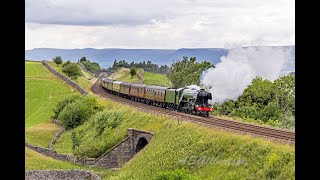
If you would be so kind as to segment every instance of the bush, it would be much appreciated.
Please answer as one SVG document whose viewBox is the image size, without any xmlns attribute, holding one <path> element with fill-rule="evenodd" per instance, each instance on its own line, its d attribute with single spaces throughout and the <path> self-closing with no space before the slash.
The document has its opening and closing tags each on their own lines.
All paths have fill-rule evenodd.
<svg viewBox="0 0 320 180">
<path fill-rule="evenodd" d="M 66 105 L 59 114 L 58 118 L 66 129 L 71 129 L 76 127 L 82 124 L 92 116 L 93 114 L 102 109 L 97 103 L 95 98 L 91 97 L 84 97 L 80 99 Z"/>
<path fill-rule="evenodd" d="M 280 119 L 280 118 L 283 113 L 282 109 L 274 102 L 271 102 L 261 110 L 258 116 L 258 118 L 265 122 L 269 121 L 271 119 L 276 120 Z"/>
<path fill-rule="evenodd" d="M 137 74 L 137 73 L 135 68 L 130 68 L 130 73 L 131 77 L 132 77 Z"/>
<path fill-rule="evenodd" d="M 219 105 L 215 105 L 215 107 L 214 107 L 216 111 L 220 111 L 218 112 L 223 115 L 227 115 L 231 113 L 234 110 L 235 106 L 235 102 L 232 100 L 228 100 L 230 101 L 227 101 L 224 103 L 218 106 Z"/>
<path fill-rule="evenodd" d="M 54 111 L 53 109 L 54 113 L 53 118 L 56 119 L 58 118 L 59 114 L 66 105 L 71 103 L 81 98 L 81 96 L 79 95 L 70 95 L 72 96 L 68 96 L 61 101 L 59 102 L 58 103 L 54 109 Z"/>
<path fill-rule="evenodd" d="M 76 63 L 71 63 L 67 65 L 62 68 L 62 71 L 68 76 L 72 78 L 77 78 L 77 76 L 81 76 L 82 75 L 81 70 Z"/>
<path fill-rule="evenodd" d="M 293 115 L 286 115 L 281 119 L 281 123 L 282 127 L 287 128 L 293 128 L 291 129 L 295 128 L 295 116 Z"/>
<path fill-rule="evenodd" d="M 114 111 L 112 112 L 107 110 L 103 110 L 105 111 L 99 112 L 97 113 L 95 117 L 95 127 L 98 134 L 99 135 L 101 135 L 105 128 L 109 128 L 113 129 L 117 127 L 121 122 L 123 120 L 123 116 L 122 112 Z"/>
<path fill-rule="evenodd" d="M 95 62 L 91 62 L 90 60 L 85 60 L 85 61 L 80 59 L 80 61 L 85 68 L 89 71 L 93 73 L 94 73 L 102 68 L 100 66 L 99 64 Z"/>
<path fill-rule="evenodd" d="M 246 107 L 241 107 L 232 111 L 230 114 L 230 116 L 238 117 L 243 118 L 250 118 L 257 119 L 258 117 L 258 113 L 255 107 L 251 106 L 244 106 Z"/>
<path fill-rule="evenodd" d="M 60 56 L 56 56 L 58 57 L 53 58 L 53 61 L 58 65 L 63 63 L 63 61 L 61 57 Z"/>
<path fill-rule="evenodd" d="M 61 65 L 63 66 L 61 67 L 65 67 L 67 65 L 71 64 L 70 60 L 69 60 Z"/>
</svg>

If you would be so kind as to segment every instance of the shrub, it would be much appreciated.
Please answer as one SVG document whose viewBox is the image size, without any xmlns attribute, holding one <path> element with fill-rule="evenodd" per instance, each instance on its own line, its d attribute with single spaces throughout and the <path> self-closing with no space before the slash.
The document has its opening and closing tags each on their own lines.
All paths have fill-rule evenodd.
<svg viewBox="0 0 320 180">
<path fill-rule="evenodd" d="M 67 65 L 71 64 L 70 60 L 69 60 L 61 65 L 63 66 L 61 67 L 65 67 Z"/>
<path fill-rule="evenodd" d="M 98 134 L 99 135 L 101 135 L 105 128 L 109 128 L 113 129 L 117 127 L 121 122 L 123 120 L 123 116 L 122 112 L 114 111 L 112 112 L 107 110 L 103 110 L 105 111 L 99 112 L 97 113 L 95 117 L 95 127 Z"/>
<path fill-rule="evenodd" d="M 230 116 L 233 116 L 243 118 L 250 118 L 257 119 L 258 115 L 258 113 L 255 107 L 253 106 L 244 106 L 246 107 L 241 107 L 232 111 L 230 114 Z"/>
<path fill-rule="evenodd" d="M 130 73 L 131 77 L 132 77 L 137 74 L 137 73 L 135 68 L 130 68 Z"/>
<path fill-rule="evenodd" d="M 55 56 L 57 57 L 53 58 L 53 61 L 58 65 L 63 63 L 63 61 L 61 57 L 59 56 Z"/>
<path fill-rule="evenodd" d="M 295 128 L 295 116 L 293 115 L 285 115 L 281 120 L 281 125 L 286 128 Z"/>
<path fill-rule="evenodd" d="M 67 65 L 62 68 L 62 70 L 67 76 L 75 78 L 78 76 L 81 76 L 82 75 L 81 70 L 76 63 L 71 63 Z"/>
<path fill-rule="evenodd" d="M 59 114 L 58 118 L 62 123 L 65 128 L 68 129 L 74 128 L 82 124 L 92 116 L 96 112 L 101 110 L 101 106 L 98 105 L 95 98 L 91 97 L 84 97 L 80 99 L 71 103 L 67 104 Z"/>
<path fill-rule="evenodd" d="M 71 103 L 81 98 L 81 96 L 79 95 L 73 95 L 65 97 L 62 101 L 58 102 L 56 106 L 53 111 L 54 111 L 54 113 L 53 118 L 56 119 L 58 118 L 59 114 L 66 105 Z"/>
<path fill-rule="evenodd" d="M 269 121 L 271 119 L 276 120 L 280 119 L 280 118 L 283 113 L 282 109 L 274 102 L 271 102 L 261 110 L 258 116 L 258 118 L 265 122 Z"/>
</svg>

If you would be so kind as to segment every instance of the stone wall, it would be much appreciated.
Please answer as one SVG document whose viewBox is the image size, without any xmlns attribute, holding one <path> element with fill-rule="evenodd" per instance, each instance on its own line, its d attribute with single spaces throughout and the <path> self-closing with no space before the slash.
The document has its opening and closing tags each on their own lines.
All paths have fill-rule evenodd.
<svg viewBox="0 0 320 180">
<path fill-rule="evenodd" d="M 106 152 L 98 158 L 89 158 L 85 157 L 81 158 L 71 155 L 59 154 L 53 149 L 49 149 L 41 147 L 35 146 L 25 143 L 25 146 L 37 152 L 50 157 L 58 160 L 71 162 L 71 163 L 79 165 L 92 167 L 97 166 L 108 168 L 120 168 L 124 164 L 130 160 L 137 153 L 136 148 L 140 138 L 143 138 L 149 143 L 154 133 L 135 129 L 127 128 L 128 136 L 123 140 L 111 148 Z M 53 146 L 54 142 L 53 144 L 50 146 Z"/>
<path fill-rule="evenodd" d="M 124 164 L 130 160 L 137 152 L 136 149 L 139 139 L 142 138 L 146 139 L 148 143 L 149 143 L 154 133 L 135 129 L 129 128 L 127 129 L 128 133 L 128 137 L 123 140 L 119 143 L 114 146 L 98 158 L 95 161 L 95 165 L 104 167 L 109 168 L 119 168 Z"/>
<path fill-rule="evenodd" d="M 71 155 L 58 154 L 56 151 L 49 149 L 41 147 L 35 146 L 25 143 L 25 146 L 33 150 L 46 156 L 48 156 L 55 159 L 65 161 L 74 162 L 74 160 L 75 158 Z"/>
<path fill-rule="evenodd" d="M 62 126 L 62 124 L 59 120 L 55 119 L 53 119 L 53 123 L 59 126 Z"/>
<path fill-rule="evenodd" d="M 128 137 L 122 141 L 109 150 L 97 159 L 95 163 L 96 165 L 109 168 L 118 168 L 120 167 L 127 162 L 133 157 L 133 152 L 132 154 L 131 147 L 130 138 Z"/>
<path fill-rule="evenodd" d="M 59 72 L 57 71 L 49 65 L 46 61 L 42 61 L 42 64 L 50 71 L 61 79 L 69 84 L 80 92 L 81 94 L 86 95 L 89 93 L 80 86 L 69 78 L 65 76 Z"/>
<path fill-rule="evenodd" d="M 56 179 L 73 180 L 101 180 L 101 177 L 97 175 L 92 172 L 83 170 L 29 170 L 25 172 L 25 179 L 30 180 L 52 180 Z"/>
<path fill-rule="evenodd" d="M 57 140 L 60 136 L 65 130 L 64 126 L 63 128 L 62 126 L 61 129 L 56 133 L 52 139 L 49 144 L 49 148 L 52 150 L 54 150 L 53 144 L 54 145 L 55 144 Z"/>
<path fill-rule="evenodd" d="M 84 65 L 83 66 L 81 62 L 78 62 L 78 63 L 84 70 L 90 74 L 95 77 L 98 77 L 96 75 L 91 72 L 92 71 L 87 70 L 87 69 Z"/>
<path fill-rule="evenodd" d="M 83 166 L 87 166 L 91 167 L 94 166 L 95 158 L 82 158 L 71 155 L 61 154 L 58 153 L 54 150 L 41 147 L 35 146 L 25 143 L 25 146 L 39 153 L 57 160 L 66 161 L 70 162 L 74 164 Z"/>
</svg>

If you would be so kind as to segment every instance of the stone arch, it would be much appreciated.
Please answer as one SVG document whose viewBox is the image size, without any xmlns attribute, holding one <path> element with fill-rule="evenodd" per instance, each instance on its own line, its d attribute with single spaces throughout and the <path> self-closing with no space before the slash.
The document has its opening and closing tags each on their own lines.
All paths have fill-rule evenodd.
<svg viewBox="0 0 320 180">
<path fill-rule="evenodd" d="M 136 145 L 135 152 L 136 153 L 137 153 L 145 147 L 148 143 L 147 139 L 143 137 L 140 137 Z"/>
</svg>

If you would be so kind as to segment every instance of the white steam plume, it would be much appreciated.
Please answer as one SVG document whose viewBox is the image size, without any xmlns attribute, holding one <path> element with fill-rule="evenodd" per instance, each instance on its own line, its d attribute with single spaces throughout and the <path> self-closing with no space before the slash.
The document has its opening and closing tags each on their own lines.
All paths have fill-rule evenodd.
<svg viewBox="0 0 320 180">
<path fill-rule="evenodd" d="M 289 56 L 289 52 L 285 50 L 280 48 L 268 47 L 249 47 L 245 48 L 238 48 L 230 49 L 228 55 L 221 57 L 221 62 L 216 65 L 216 68 L 211 68 L 204 72 L 201 77 L 201 83 L 208 88 L 208 91 L 212 93 L 213 101 L 216 102 L 223 102 L 230 99 L 237 99 L 241 95 L 243 91 L 247 86 L 251 84 L 252 80 L 257 76 L 273 81 L 279 77 L 281 71 L 285 66 L 288 62 Z"/>
<path fill-rule="evenodd" d="M 199 90 L 202 88 L 197 85 L 190 85 L 185 87 L 188 87 L 186 88 Z"/>
</svg>

